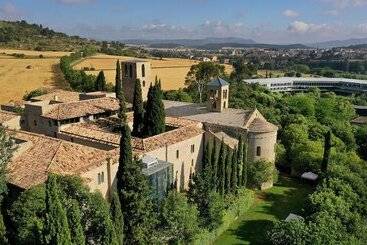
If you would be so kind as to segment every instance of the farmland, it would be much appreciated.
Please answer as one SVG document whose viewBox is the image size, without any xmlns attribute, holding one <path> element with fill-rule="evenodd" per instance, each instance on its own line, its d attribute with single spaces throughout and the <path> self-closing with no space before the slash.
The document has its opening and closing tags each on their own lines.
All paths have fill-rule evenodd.
<svg viewBox="0 0 367 245">
<path fill-rule="evenodd" d="M 184 87 L 185 78 L 191 66 L 198 63 L 198 61 L 183 59 L 166 58 L 161 60 L 159 59 L 148 59 L 151 63 L 151 67 L 152 71 L 151 75 L 150 80 L 154 80 L 156 76 L 161 79 L 162 83 L 162 88 L 165 90 L 172 90 Z M 105 74 L 107 82 L 114 83 L 115 79 L 115 72 L 116 60 L 118 59 L 122 61 L 124 60 L 135 59 L 131 57 L 116 56 L 102 55 L 96 55 L 83 60 L 75 65 L 74 69 L 80 70 L 86 68 L 94 70 L 86 72 L 89 74 L 97 75 L 99 71 L 103 70 Z M 226 66 L 226 72 L 229 73 L 233 70 L 231 66 Z"/>
<path fill-rule="evenodd" d="M 29 91 L 39 88 L 50 88 L 63 87 L 66 85 L 59 67 L 59 57 L 68 54 L 67 52 L 43 52 L 33 51 L 0 49 L 0 85 L 2 89 L 0 96 L 0 103 L 5 103 L 11 101 L 17 101 L 21 100 L 24 94 Z M 25 58 L 17 58 L 10 55 L 15 53 L 24 54 Z M 38 58 L 41 53 L 44 58 Z"/>
</svg>

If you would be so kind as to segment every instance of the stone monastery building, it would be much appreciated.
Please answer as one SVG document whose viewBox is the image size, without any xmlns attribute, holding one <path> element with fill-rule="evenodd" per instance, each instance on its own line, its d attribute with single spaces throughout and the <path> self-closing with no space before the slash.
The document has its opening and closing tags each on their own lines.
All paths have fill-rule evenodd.
<svg viewBox="0 0 367 245">
<path fill-rule="evenodd" d="M 0 112 L 0 124 L 6 127 L 8 132 L 14 140 L 17 147 L 9 165 L 9 183 L 16 188 L 25 189 L 44 182 L 49 172 L 67 175 L 79 175 L 84 179 L 92 191 L 98 190 L 107 198 L 115 184 L 119 153 L 119 134 L 116 129 L 119 122 L 117 115 L 119 104 L 113 93 L 96 92 L 90 93 L 80 93 L 61 90 L 34 98 L 24 104 L 24 112 L 21 116 L 14 112 L 14 105 L 2 105 Z M 179 190 L 187 189 L 190 175 L 200 169 L 205 142 L 209 139 L 222 140 L 231 148 L 237 147 L 238 139 L 242 134 L 248 142 L 248 162 L 263 159 L 273 162 L 275 158 L 275 147 L 278 127 L 268 122 L 257 110 L 244 110 L 228 108 L 229 84 L 218 77 L 208 84 L 208 102 L 204 105 L 171 101 L 165 101 L 167 132 L 148 138 L 132 138 L 133 153 L 143 160 L 144 167 L 143 172 L 149 177 L 151 185 L 159 193 L 163 192 L 171 182 L 177 181 Z M 122 62 L 123 89 L 128 102 L 132 101 L 134 83 L 138 79 L 142 82 L 143 99 L 146 99 L 148 89 L 152 81 L 148 81 L 150 70 L 150 62 L 138 60 Z M 127 116 L 129 124 L 132 128 L 133 115 L 130 111 Z"/>
</svg>

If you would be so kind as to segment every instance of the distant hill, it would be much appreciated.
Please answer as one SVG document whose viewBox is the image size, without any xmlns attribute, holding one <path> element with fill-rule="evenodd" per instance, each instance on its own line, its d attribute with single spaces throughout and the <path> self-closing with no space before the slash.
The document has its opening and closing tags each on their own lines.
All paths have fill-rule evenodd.
<svg viewBox="0 0 367 245">
<path fill-rule="evenodd" d="M 367 49 L 367 43 L 363 44 L 353 45 L 347 47 L 347 48 L 354 49 Z"/>
<path fill-rule="evenodd" d="M 276 49 L 301 49 L 310 48 L 302 44 L 276 44 L 249 44 L 229 43 L 220 43 L 218 44 L 206 44 L 201 46 L 197 46 L 196 48 L 203 49 L 208 49 L 212 50 L 219 49 L 224 47 L 239 48 L 257 48 Z"/>
<path fill-rule="evenodd" d="M 326 48 L 341 47 L 345 47 L 352 46 L 356 45 L 367 44 L 367 38 L 353 38 L 355 39 L 339 40 L 335 40 L 331 41 L 321 42 L 310 44 L 305 44 L 308 46 L 318 48 Z"/>
<path fill-rule="evenodd" d="M 41 25 L 34 24 L 30 24 L 25 21 L 18 21 L 14 22 L 8 21 L 0 21 L 0 47 L 12 48 L 19 49 L 26 49 L 44 51 L 74 51 L 86 45 L 94 45 L 98 44 L 94 41 L 78 37 L 79 36 L 69 36 L 63 33 L 56 32 L 46 27 L 46 28 Z"/>
</svg>

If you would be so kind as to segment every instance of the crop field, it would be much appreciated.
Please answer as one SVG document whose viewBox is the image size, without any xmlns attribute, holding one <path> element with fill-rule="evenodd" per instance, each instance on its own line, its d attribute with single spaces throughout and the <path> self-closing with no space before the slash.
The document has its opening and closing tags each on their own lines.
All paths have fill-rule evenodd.
<svg viewBox="0 0 367 245">
<path fill-rule="evenodd" d="M 0 49 L 0 85 L 2 89 L 0 95 L 0 103 L 5 103 L 11 101 L 20 101 L 25 93 L 38 88 L 61 88 L 66 85 L 59 67 L 59 57 L 66 54 L 65 52 L 44 52 L 16 50 L 6 50 Z M 10 54 L 17 53 L 26 55 L 26 58 L 17 58 L 4 54 L 5 53 Z M 46 58 L 29 58 L 38 56 L 41 54 Z"/>
<path fill-rule="evenodd" d="M 153 82 L 156 76 L 162 80 L 162 86 L 163 90 L 172 90 L 185 87 L 185 78 L 192 65 L 199 63 L 193 60 L 183 59 L 166 58 L 162 60 L 158 59 L 148 59 L 151 63 L 151 67 L 152 71 L 150 79 Z M 114 83 L 115 79 L 115 70 L 117 58 L 121 61 L 126 60 L 133 59 L 135 58 L 129 57 L 116 56 L 102 55 L 97 55 L 89 58 L 85 59 L 74 66 L 74 69 L 78 69 L 80 70 L 86 68 L 94 70 L 92 71 L 87 71 L 88 74 L 98 75 L 99 71 L 103 70 L 105 74 L 107 82 Z M 232 71 L 232 67 L 228 65 L 226 67 L 226 72 L 229 73 Z"/>
</svg>

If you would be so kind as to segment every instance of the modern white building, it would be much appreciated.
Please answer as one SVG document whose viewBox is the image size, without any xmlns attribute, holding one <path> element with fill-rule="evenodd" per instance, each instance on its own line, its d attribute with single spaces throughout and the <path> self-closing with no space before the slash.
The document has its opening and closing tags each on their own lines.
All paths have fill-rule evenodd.
<svg viewBox="0 0 367 245">
<path fill-rule="evenodd" d="M 322 90 L 336 91 L 341 92 L 367 92 L 367 80 L 362 80 L 342 78 L 323 78 L 325 77 L 318 78 L 308 77 L 310 78 L 300 77 L 282 77 L 280 78 L 268 78 L 248 79 L 243 81 L 250 84 L 259 84 L 266 87 L 270 90 L 274 92 L 300 91 L 304 91 L 316 87 Z"/>
</svg>

